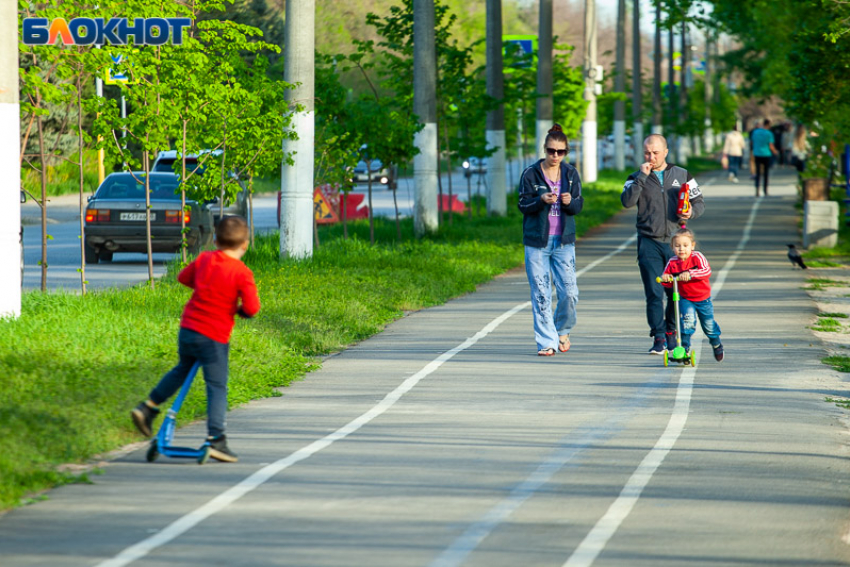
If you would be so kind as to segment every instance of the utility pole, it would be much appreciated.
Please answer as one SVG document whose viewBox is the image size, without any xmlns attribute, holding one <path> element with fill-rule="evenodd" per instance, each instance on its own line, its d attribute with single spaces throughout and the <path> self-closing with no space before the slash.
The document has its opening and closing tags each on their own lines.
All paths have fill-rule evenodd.
<svg viewBox="0 0 850 567">
<path fill-rule="evenodd" d="M 616 58 L 617 74 L 615 80 L 615 92 L 625 94 L 625 41 L 626 0 L 618 0 Z M 618 170 L 625 170 L 625 100 L 619 99 L 615 101 L 614 110 L 614 167 Z"/>
<path fill-rule="evenodd" d="M 632 97 L 633 139 L 635 165 L 638 166 L 643 162 L 643 145 L 644 133 L 642 115 L 642 75 L 641 46 L 640 13 L 640 0 L 633 0 L 633 34 Z"/>
<path fill-rule="evenodd" d="M 554 122 L 553 111 L 553 72 L 552 68 L 553 62 L 553 0 L 540 0 L 539 5 L 540 12 L 539 16 L 537 78 L 537 89 L 539 96 L 536 102 L 537 117 L 536 126 L 536 155 L 543 151 L 545 139 Z"/>
<path fill-rule="evenodd" d="M 420 151 L 414 158 L 414 183 L 415 193 L 414 216 L 414 232 L 417 237 L 421 237 L 428 233 L 436 232 L 438 228 L 437 176 L 438 156 L 438 141 L 436 96 L 435 0 L 414 0 L 414 55 L 414 112 L 424 124 L 424 128 L 415 135 L 414 144 Z"/>
<path fill-rule="evenodd" d="M 314 111 L 315 43 L 315 0 L 286 1 L 285 14 L 285 47 L 286 51 L 284 77 L 285 82 L 298 86 L 287 90 L 286 97 L 291 109 L 297 104 L 303 108 L 294 113 L 291 126 L 298 136 L 297 140 L 284 139 L 283 144 L 283 154 L 293 153 L 294 166 L 283 164 L 281 173 L 280 232 L 280 253 L 282 257 L 306 258 L 312 256 L 313 244 L 314 136 L 315 132 Z"/>
<path fill-rule="evenodd" d="M 674 69 L 675 57 L 674 32 L 672 22 L 672 14 L 667 14 L 671 20 L 668 32 L 668 88 L 667 92 L 668 96 L 668 107 L 667 112 L 669 117 L 668 122 L 669 130 L 667 138 L 671 156 L 673 161 L 677 163 L 680 161 L 678 127 L 678 93 L 675 84 L 675 67 Z"/>
<path fill-rule="evenodd" d="M 487 182 L 488 188 L 487 208 L 488 214 L 501 216 L 507 214 L 505 162 L 505 140 L 504 105 L 501 103 L 487 114 L 486 141 L 489 149 L 496 148 L 496 152 L 490 158 L 487 170 Z M 502 29 L 502 19 L 501 0 L 486 0 L 486 78 L 487 94 L 500 102 L 504 97 L 503 80 Z"/>
<path fill-rule="evenodd" d="M 18 39 L 18 23 L 17 2 L 0 2 L 0 21 L 5 30 L 0 36 L 0 185 L 3 189 L 0 193 L 0 317 L 19 317 L 21 310 L 21 257 L 22 249 L 19 240 L 21 236 L 20 181 L 20 127 Z"/>
<path fill-rule="evenodd" d="M 585 119 L 582 124 L 582 181 L 588 183 L 596 181 L 598 172 L 597 155 L 597 116 L 596 93 L 596 82 L 601 79 L 601 67 L 596 66 L 597 54 L 597 40 L 596 9 L 595 0 L 585 0 L 584 58 L 585 85 L 584 98 L 588 103 Z"/>
<path fill-rule="evenodd" d="M 714 147 L 714 136 L 711 118 L 711 107 L 713 100 L 713 82 L 711 51 L 711 36 L 709 32 L 706 32 L 705 57 L 704 63 L 705 75 L 704 73 L 705 88 L 704 147 L 704 153 L 712 152 Z"/>
<path fill-rule="evenodd" d="M 662 114 L 661 81 L 661 58 L 662 54 L 661 27 L 661 11 L 660 4 L 656 4 L 655 29 L 653 63 L 654 72 L 653 85 L 653 97 L 652 134 L 663 135 Z"/>
</svg>

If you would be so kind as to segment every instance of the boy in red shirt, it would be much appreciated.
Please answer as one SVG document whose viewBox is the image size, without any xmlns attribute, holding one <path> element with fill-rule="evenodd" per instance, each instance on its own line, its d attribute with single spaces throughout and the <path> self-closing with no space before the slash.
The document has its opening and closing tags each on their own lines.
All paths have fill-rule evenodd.
<svg viewBox="0 0 850 567">
<path fill-rule="evenodd" d="M 158 407 L 180 389 L 196 360 L 201 362 L 207 393 L 208 431 L 211 457 L 223 462 L 237 462 L 237 456 L 227 446 L 225 432 L 225 415 L 227 408 L 227 391 L 229 340 L 234 324 L 234 315 L 249 319 L 258 313 L 260 306 L 252 271 L 240 261 L 248 247 L 249 237 L 247 222 L 240 216 L 225 216 L 216 227 L 216 251 L 204 251 L 178 274 L 178 281 L 194 291 L 183 312 L 178 339 L 179 363 L 164 376 L 146 399 L 131 412 L 133 422 L 142 434 L 148 437 L 152 436 L 152 424 L 159 411 Z"/>
<path fill-rule="evenodd" d="M 681 322 L 682 346 L 690 353 L 690 339 L 696 328 L 696 320 L 698 315 L 701 327 L 712 345 L 715 359 L 722 362 L 724 355 L 723 345 L 720 340 L 721 330 L 714 317 L 709 278 L 711 274 L 711 269 L 707 260 L 700 252 L 695 251 L 696 242 L 693 232 L 686 228 L 681 228 L 672 236 L 671 245 L 676 256 L 668 261 L 661 278 L 663 287 L 672 287 L 673 277 L 678 275 L 679 306 Z"/>
</svg>

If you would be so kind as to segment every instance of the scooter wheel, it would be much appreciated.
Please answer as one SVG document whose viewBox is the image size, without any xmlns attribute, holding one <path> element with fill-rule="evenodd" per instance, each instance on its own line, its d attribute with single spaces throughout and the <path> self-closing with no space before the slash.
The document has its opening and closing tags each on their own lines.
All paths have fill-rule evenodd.
<svg viewBox="0 0 850 567">
<path fill-rule="evenodd" d="M 210 450 L 209 446 L 205 446 L 197 460 L 198 464 L 201 465 L 205 464 L 208 460 L 210 455 Z"/>
<path fill-rule="evenodd" d="M 692 350 L 690 353 L 690 364 L 695 367 L 695 352 Z"/>
<path fill-rule="evenodd" d="M 154 462 L 158 458 L 159 454 L 157 447 L 157 442 L 155 438 L 151 443 L 146 454 L 146 458 L 147 462 Z"/>
<path fill-rule="evenodd" d="M 664 367 L 667 367 L 669 363 L 669 355 L 667 351 L 666 350 L 663 354 L 663 363 Z"/>
</svg>

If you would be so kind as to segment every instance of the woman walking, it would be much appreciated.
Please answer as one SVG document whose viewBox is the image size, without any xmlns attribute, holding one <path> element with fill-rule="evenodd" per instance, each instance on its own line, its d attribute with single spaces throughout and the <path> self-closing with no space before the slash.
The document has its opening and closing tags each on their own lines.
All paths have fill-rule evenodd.
<svg viewBox="0 0 850 567">
<path fill-rule="evenodd" d="M 518 207 L 523 214 L 523 242 L 525 246 L 525 265 L 531 293 L 535 338 L 539 356 L 553 356 L 557 351 L 566 352 L 570 349 L 570 333 L 576 322 L 576 309 L 578 294 L 575 265 L 576 216 L 582 209 L 581 183 L 577 170 L 563 159 L 569 150 L 568 141 L 560 125 L 556 124 L 549 130 L 544 143 L 545 157 L 524 170 L 520 178 Z M 552 287 L 553 281 L 559 302 L 553 314 Z"/>
</svg>

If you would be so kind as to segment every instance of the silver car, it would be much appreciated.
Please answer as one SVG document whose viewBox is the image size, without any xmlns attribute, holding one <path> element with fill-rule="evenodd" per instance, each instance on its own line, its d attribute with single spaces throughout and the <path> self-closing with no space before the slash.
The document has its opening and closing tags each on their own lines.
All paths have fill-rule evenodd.
<svg viewBox="0 0 850 567">
<path fill-rule="evenodd" d="M 145 172 L 122 172 L 109 174 L 87 204 L 85 219 L 85 262 L 92 264 L 111 261 L 115 252 L 146 252 Z M 209 245 L 212 241 L 214 233 L 212 213 L 207 206 L 187 197 L 186 210 L 182 210 L 178 176 L 172 173 L 150 173 L 150 208 L 152 248 L 153 252 L 173 253 L 179 251 L 182 243 L 181 232 L 181 216 L 185 218 L 188 251 L 192 254 L 197 254 L 203 246 Z"/>
<path fill-rule="evenodd" d="M 230 172 L 231 180 L 236 182 L 240 188 L 234 200 L 226 199 L 223 208 L 223 215 L 239 215 L 248 219 L 248 189 L 235 174 Z M 182 168 L 182 159 L 178 152 L 173 150 L 159 152 L 159 153 L 151 168 L 151 172 L 160 172 L 175 173 L 175 163 L 178 171 Z M 221 150 L 210 151 L 205 149 L 199 154 L 186 154 L 186 165 L 187 171 L 191 172 L 197 169 L 199 174 L 203 174 L 204 169 L 203 165 L 199 165 L 199 160 L 203 160 L 204 154 L 212 154 L 209 159 L 222 154 Z M 218 222 L 220 209 L 218 197 L 208 204 L 213 214 L 214 224 Z"/>
</svg>

